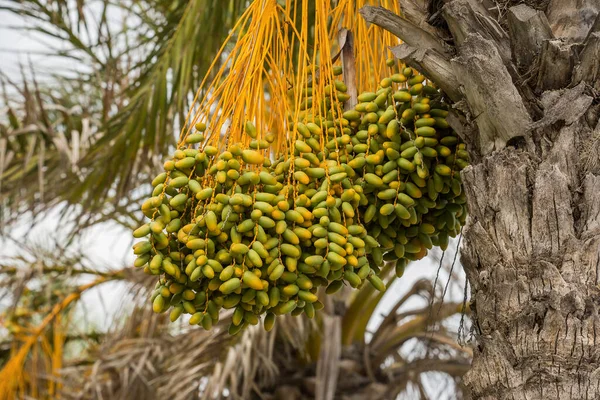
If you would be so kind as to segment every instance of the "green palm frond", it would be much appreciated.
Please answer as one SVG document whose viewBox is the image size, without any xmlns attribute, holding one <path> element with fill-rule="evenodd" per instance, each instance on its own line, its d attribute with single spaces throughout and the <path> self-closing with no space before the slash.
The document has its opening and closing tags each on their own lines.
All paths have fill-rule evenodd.
<svg viewBox="0 0 600 400">
<path fill-rule="evenodd" d="M 241 0 L 147 1 L 78 1 L 75 8 L 71 1 L 45 2 L 31 0 L 18 2 L 0 2 L 0 8 L 11 12 L 28 22 L 28 29 L 59 42 L 62 46 L 53 54 L 82 61 L 84 72 L 74 76 L 66 71 L 62 74 L 52 73 L 54 84 L 38 90 L 49 94 L 36 96 L 17 85 L 26 101 L 17 99 L 16 103 L 34 107 L 38 113 L 30 118 L 26 109 L 11 108 L 5 121 L 0 120 L 0 141 L 12 141 L 11 136 L 19 136 L 19 149 L 0 144 L 0 178 L 4 183 L 0 188 L 0 199 L 9 206 L 13 217 L 25 210 L 39 213 L 65 200 L 71 205 L 66 214 L 88 224 L 84 217 L 98 211 L 113 215 L 127 203 L 134 203 L 130 192 L 147 180 L 174 142 L 177 132 L 184 124 L 195 93 L 230 29 L 247 4 Z M 69 101 L 81 106 L 80 121 L 73 121 L 45 111 L 64 107 Z M 77 159 L 65 162 L 64 146 L 57 143 L 62 133 L 68 146 L 75 139 L 78 148 Z M 33 178 L 45 187 L 24 191 L 15 182 L 28 181 Z M 12 124 L 19 119 L 33 121 L 34 125 L 25 130 Z M 125 20 L 122 26 L 109 20 L 112 12 Z M 92 13 L 99 3 L 102 11 L 97 21 Z M 42 134 L 46 134 L 44 145 L 39 144 Z M 108 202 L 113 205 L 110 213 L 106 210 Z M 11 221 L 11 216 L 4 215 L 4 221 Z M 79 140 L 70 137 L 73 132 Z M 136 29 L 128 28 L 133 23 Z"/>
<path fill-rule="evenodd" d="M 93 208 L 109 195 L 111 190 L 116 190 L 117 197 L 127 193 L 140 184 L 140 178 L 160 164 L 162 157 L 175 142 L 176 127 L 182 127 L 190 104 L 189 97 L 197 87 L 218 48 L 241 7 L 235 0 L 228 6 L 233 9 L 229 13 L 225 4 L 216 5 L 208 1 L 192 1 L 187 6 L 176 29 L 161 51 L 156 54 L 157 60 L 133 82 L 127 96 L 129 104 L 106 123 L 106 130 L 90 150 L 81 165 L 86 172 L 86 178 L 77 192 L 73 192 L 69 200 L 73 203 L 81 203 L 88 208 Z"/>
</svg>

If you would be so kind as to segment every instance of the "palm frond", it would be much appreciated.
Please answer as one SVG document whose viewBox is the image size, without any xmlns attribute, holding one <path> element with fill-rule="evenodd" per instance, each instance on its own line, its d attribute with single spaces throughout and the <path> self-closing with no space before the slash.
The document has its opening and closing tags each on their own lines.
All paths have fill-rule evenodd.
<svg viewBox="0 0 600 400">
<path fill-rule="evenodd" d="M 189 96 L 195 91 L 212 60 L 244 2 L 232 0 L 226 4 L 208 1 L 192 1 L 187 4 L 179 22 L 171 37 L 164 42 L 164 47 L 155 52 L 156 61 L 140 74 L 127 91 L 128 104 L 107 122 L 101 138 L 92 147 L 81 164 L 87 176 L 77 191 L 71 193 L 70 202 L 83 204 L 85 209 L 94 209 L 115 190 L 117 199 L 139 185 L 141 179 L 158 166 L 170 147 L 174 145 L 177 126 L 182 127 L 189 107 Z M 103 168 L 94 168 L 101 163 Z"/>
<path fill-rule="evenodd" d="M 32 0 L 19 2 L 1 2 L 0 8 L 18 15 L 40 36 L 50 37 L 62 44 L 55 54 L 66 58 L 73 57 L 84 63 L 84 72 L 76 74 L 51 74 L 56 85 L 30 91 L 25 78 L 22 83 L 13 83 L 24 98 L 15 102 L 26 107 L 10 107 L 10 98 L 5 101 L 9 111 L 7 121 L 0 121 L 0 180 L 4 181 L 0 191 L 0 199 L 11 212 L 5 212 L 4 220 L 9 222 L 25 211 L 40 213 L 65 200 L 71 205 L 64 215 L 77 219 L 84 225 L 91 224 L 84 218 L 92 212 L 105 211 L 110 203 L 112 214 L 135 202 L 130 196 L 132 190 L 148 178 L 175 141 L 175 134 L 182 125 L 194 94 L 233 23 L 247 4 L 241 0 L 160 1 L 156 2 L 62 1 L 45 3 Z M 19 183 L 34 178 L 40 185 L 23 189 Z M 124 24 L 111 22 L 110 14 L 123 15 Z M 99 4 L 102 12 L 98 21 L 93 15 Z M 134 22 L 139 25 L 134 31 L 127 26 Z"/>
<path fill-rule="evenodd" d="M 97 111 L 101 102 L 101 92 L 88 83 L 66 80 L 59 80 L 60 89 L 51 89 L 38 86 L 36 79 L 32 78 L 33 89 L 26 83 L 20 86 L 0 74 L 0 80 L 20 89 L 20 97 L 6 101 L 7 114 L 12 118 L 5 124 L 0 120 L 0 200 L 3 204 L 1 217 L 3 223 L 8 224 L 15 221 L 28 210 L 35 216 L 56 205 L 63 199 L 62 193 L 73 189 L 82 178 L 81 171 L 78 166 L 80 159 L 87 151 L 93 139 L 95 130 L 101 116 Z M 77 97 L 85 92 L 85 100 Z"/>
<path fill-rule="evenodd" d="M 136 309 L 121 330 L 117 330 L 89 355 L 92 362 L 64 368 L 62 377 L 72 385 L 63 389 L 65 397 L 74 398 L 83 392 L 85 399 L 145 397 L 149 399 L 171 397 L 177 400 L 204 398 L 258 399 L 273 396 L 294 396 L 310 398 L 331 399 L 340 397 L 389 399 L 417 390 L 427 376 L 441 384 L 452 385 L 459 397 L 461 377 L 470 366 L 471 350 L 457 344 L 455 335 L 442 324 L 434 324 L 460 312 L 461 303 L 435 304 L 440 310 L 431 320 L 428 307 L 410 312 L 397 312 L 416 295 L 428 300 L 432 292 L 431 282 L 419 279 L 403 298 L 397 299 L 391 311 L 375 331 L 367 333 L 366 328 L 361 328 L 363 339 L 343 346 L 344 333 L 341 317 L 321 312 L 314 321 L 303 317 L 281 317 L 272 332 L 266 332 L 259 326 L 249 328 L 238 336 L 230 337 L 227 332 L 230 316 L 226 316 L 209 332 L 196 327 L 187 327 L 185 322 L 170 329 L 164 314 L 153 314 L 147 305 Z M 360 291 L 358 296 L 346 299 L 351 311 L 357 302 L 364 301 Z M 387 277 L 388 287 L 393 278 Z M 143 330 L 131 329 L 139 325 Z"/>
<path fill-rule="evenodd" d="M 3 329 L 0 333 L 0 398 L 12 398 L 16 396 L 39 396 L 50 399 L 59 389 L 59 370 L 70 360 L 65 348 L 76 342 L 80 348 L 92 345 L 102 335 L 93 325 L 83 332 L 79 332 L 81 327 L 81 314 L 73 313 L 83 294 L 108 282 L 117 281 L 127 282 L 133 291 L 145 292 L 145 288 L 151 284 L 147 279 L 140 281 L 139 274 L 132 272 L 133 268 L 111 268 L 99 265 L 86 257 L 85 249 L 66 248 L 53 243 L 45 244 L 22 242 L 14 242 L 13 247 L 20 250 L 14 255 L 1 257 L 0 262 L 0 293 L 3 303 L 0 313 L 0 322 Z"/>
</svg>

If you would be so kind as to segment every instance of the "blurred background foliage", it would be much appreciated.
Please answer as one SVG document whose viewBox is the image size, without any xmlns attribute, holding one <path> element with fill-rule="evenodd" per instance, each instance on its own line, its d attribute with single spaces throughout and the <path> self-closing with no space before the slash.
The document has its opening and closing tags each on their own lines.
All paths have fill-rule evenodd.
<svg viewBox="0 0 600 400">
<path fill-rule="evenodd" d="M 150 189 L 149 182 L 174 144 L 201 82 L 215 56 L 249 1 L 235 0 L 116 1 L 105 0 L 0 0 L 0 12 L 6 20 L 20 22 L 16 28 L 48 45 L 42 60 L 60 59 L 64 68 L 50 68 L 51 64 L 20 57 L 20 74 L 0 70 L 0 217 L 3 247 L 19 250 L 0 257 L 0 399 L 29 398 L 193 399 L 198 398 L 324 399 L 461 398 L 461 377 L 470 365 L 470 349 L 457 343 L 456 322 L 464 313 L 463 301 L 442 303 L 439 288 L 427 280 L 417 280 L 405 288 L 405 296 L 375 292 L 370 285 L 328 298 L 325 310 L 314 320 L 287 317 L 270 334 L 255 326 L 237 337 L 229 337 L 225 329 L 203 330 L 185 323 L 169 324 L 167 316 L 154 314 L 146 301 L 154 282 L 121 261 L 110 264 L 99 261 L 79 239 L 88 230 L 108 223 L 132 230 L 144 219 L 138 208 Z M 86 307 L 103 308 L 98 304 L 83 301 L 87 292 L 118 284 L 127 288 L 120 310 L 104 310 L 106 327 L 89 321 Z M 51 213 L 66 227 L 63 234 L 38 243 L 14 234 L 16 227 L 42 225 Z M 385 298 L 391 311 L 383 316 L 374 315 Z M 441 270 L 457 270 L 453 262 L 438 260 Z M 405 306 L 417 297 L 424 306 L 414 310 Z M 368 331 L 369 320 L 375 316 L 383 321 Z M 397 279 L 392 272 L 385 280 L 389 288 Z"/>
</svg>

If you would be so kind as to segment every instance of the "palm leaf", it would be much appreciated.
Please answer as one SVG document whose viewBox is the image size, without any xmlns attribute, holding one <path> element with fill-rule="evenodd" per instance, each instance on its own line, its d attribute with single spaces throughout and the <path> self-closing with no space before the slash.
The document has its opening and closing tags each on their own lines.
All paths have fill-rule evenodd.
<svg viewBox="0 0 600 400">
<path fill-rule="evenodd" d="M 13 162 L 6 163 L 7 154 L 3 155 L 1 180 L 12 179 L 11 185 L 4 184 L 0 196 L 10 207 L 13 215 L 5 215 L 4 220 L 9 221 L 25 209 L 39 213 L 65 200 L 72 206 L 63 215 L 83 221 L 86 214 L 103 210 L 108 202 L 113 204 L 113 211 L 121 209 L 133 189 L 148 179 L 175 141 L 175 134 L 183 125 L 193 95 L 234 22 L 247 3 L 241 0 L 152 1 L 100 2 L 103 8 L 100 21 L 89 20 L 94 2 L 79 1 L 74 9 L 64 1 L 45 3 L 31 0 L 17 3 L 1 2 L 0 8 L 17 14 L 31 25 L 27 28 L 62 42 L 67 50 L 56 51 L 59 56 L 80 58 L 91 71 L 73 76 L 67 72 L 62 76 L 51 74 L 57 85 L 48 90 L 49 94 L 35 98 L 28 92 L 23 92 L 30 104 L 37 100 L 35 116 L 28 116 L 26 110 L 12 110 L 15 117 L 32 121 L 47 134 L 44 156 L 40 161 L 42 149 L 39 145 L 24 165 L 13 156 L 28 153 L 22 150 L 6 149 Z M 69 126 L 70 121 L 51 113 L 43 114 L 48 105 L 67 103 L 71 99 L 82 102 L 82 119 L 87 117 L 88 134 L 84 135 L 81 126 Z M 139 18 L 141 25 L 132 33 L 126 25 L 121 27 L 108 24 L 106 15 L 118 9 L 129 18 Z M 61 131 L 67 142 L 71 142 L 71 132 L 77 132 L 79 153 L 74 165 L 65 162 L 60 153 L 65 147 L 60 133 Z M 15 182 L 27 181 L 32 174 L 37 174 L 36 180 L 53 191 L 42 199 L 34 190 L 23 191 Z M 22 140 L 33 141 L 29 136 L 40 135 L 39 131 L 21 132 Z M 88 31 L 93 24 L 98 25 L 97 37 Z M 65 85 L 75 91 L 60 91 Z M 6 135 L 15 136 L 14 127 Z M 72 184 L 75 177 L 80 184 Z"/>
</svg>

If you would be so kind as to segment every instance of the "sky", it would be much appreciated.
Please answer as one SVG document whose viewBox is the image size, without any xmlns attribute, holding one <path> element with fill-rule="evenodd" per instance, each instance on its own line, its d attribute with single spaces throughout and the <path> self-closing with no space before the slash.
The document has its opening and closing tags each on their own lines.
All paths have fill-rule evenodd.
<svg viewBox="0 0 600 400">
<path fill-rule="evenodd" d="M 21 81 L 21 74 L 24 68 L 28 74 L 30 64 L 35 65 L 36 70 L 47 73 L 59 68 L 73 67 L 74 65 L 61 58 L 49 56 L 49 47 L 60 47 L 61 43 L 57 41 L 50 43 L 41 35 L 24 29 L 26 26 L 21 19 L 6 11 L 0 10 L 0 71 L 5 75 L 16 81 Z M 44 74 L 38 75 L 42 80 Z M 0 0 L 1 5 L 3 0 Z"/>
</svg>

